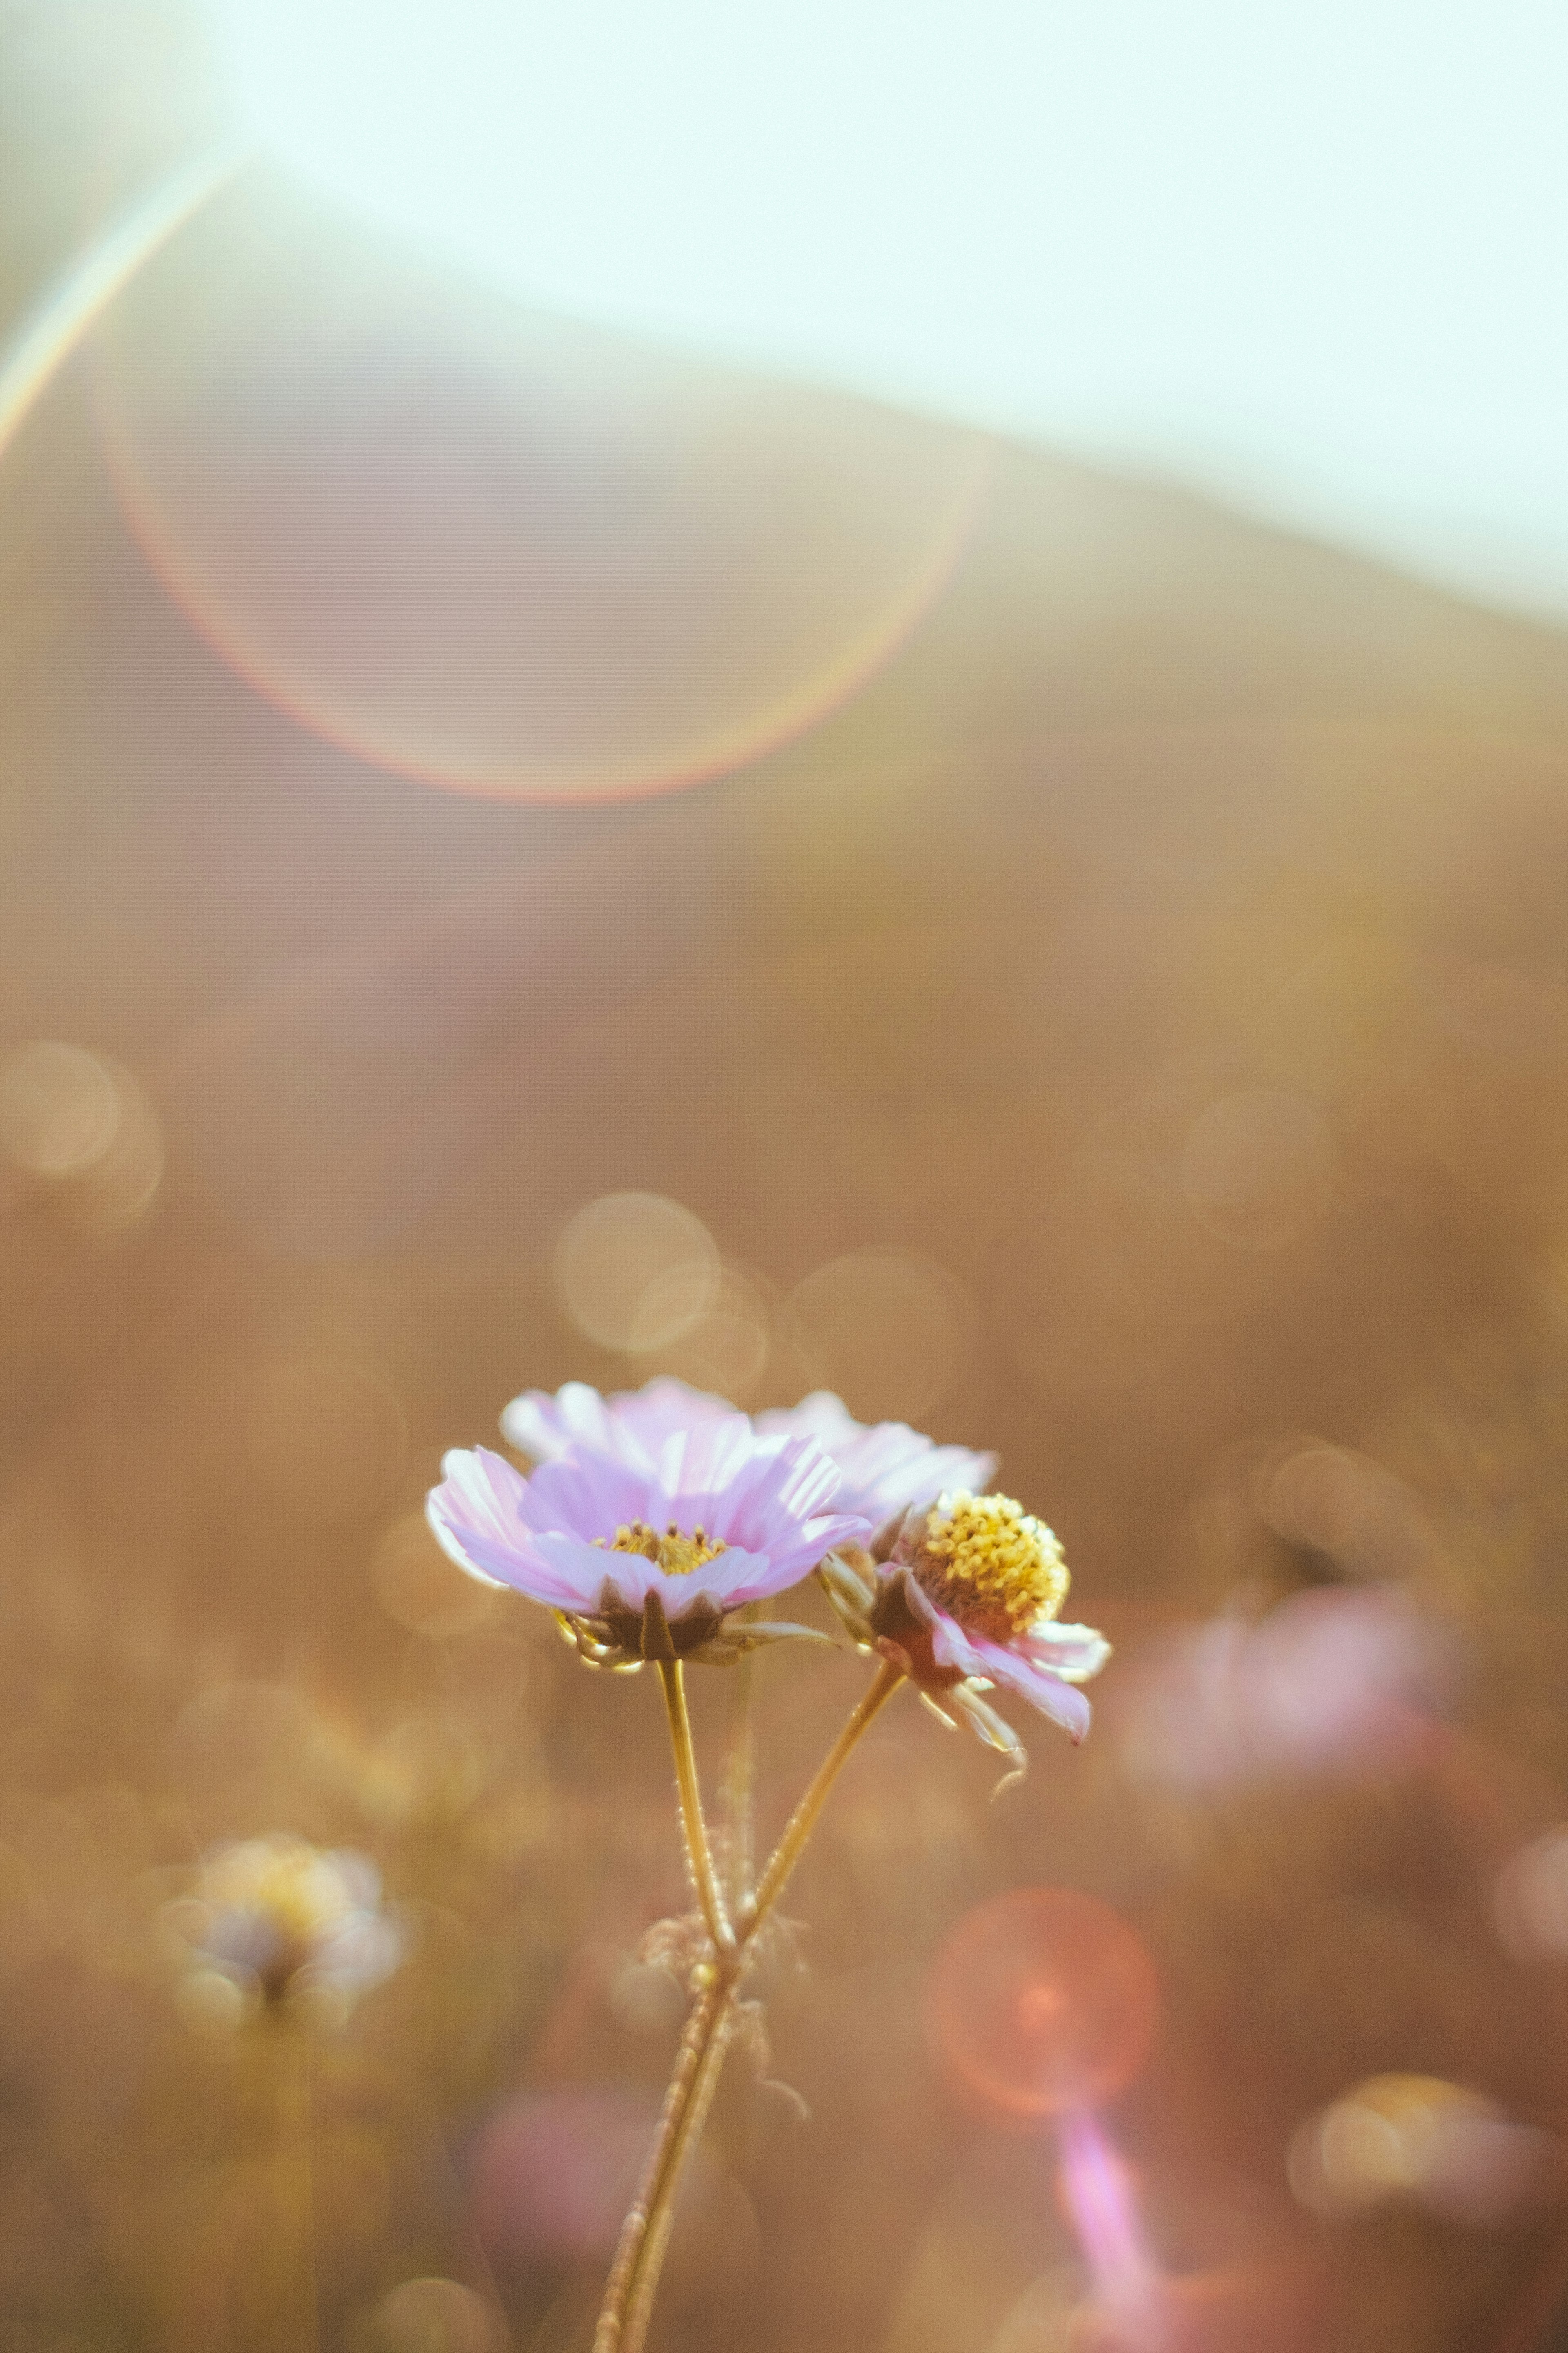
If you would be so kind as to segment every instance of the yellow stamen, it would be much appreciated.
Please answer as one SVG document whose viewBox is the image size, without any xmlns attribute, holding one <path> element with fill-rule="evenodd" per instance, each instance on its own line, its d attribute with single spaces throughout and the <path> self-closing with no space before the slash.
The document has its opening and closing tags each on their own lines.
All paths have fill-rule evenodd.
<svg viewBox="0 0 1568 2353">
<path fill-rule="evenodd" d="M 930 1600 L 966 1628 L 1002 1641 L 1057 1615 L 1068 1588 L 1068 1573 L 1055 1533 L 1004 1494 L 976 1498 L 964 1490 L 943 1494 L 928 1514 L 925 1531 L 910 1567 Z"/>
<path fill-rule="evenodd" d="M 700 1525 L 689 1537 L 672 1522 L 662 1535 L 640 1521 L 620 1526 L 607 1548 L 619 1553 L 640 1555 L 669 1574 L 687 1575 L 706 1565 L 726 1548 L 723 1543 L 710 1539 Z"/>
</svg>

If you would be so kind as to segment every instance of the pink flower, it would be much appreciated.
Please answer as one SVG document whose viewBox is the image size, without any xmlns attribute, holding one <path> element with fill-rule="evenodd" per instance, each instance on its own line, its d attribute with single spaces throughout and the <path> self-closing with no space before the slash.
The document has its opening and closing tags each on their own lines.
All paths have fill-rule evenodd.
<svg viewBox="0 0 1568 2353">
<path fill-rule="evenodd" d="M 850 1630 L 900 1668 L 941 1715 L 954 1706 L 982 1737 L 1022 1765 L 1024 1752 L 1016 1734 L 980 1695 L 995 1684 L 1013 1691 L 1081 1741 L 1092 1712 L 1079 1685 L 1099 1672 L 1110 1653 L 1104 1637 L 1088 1627 L 1057 1622 L 1070 1579 L 1054 1533 L 1009 1497 L 954 1490 L 942 1494 L 930 1511 L 910 1514 L 889 1544 L 825 1564 L 824 1578 Z"/>
<path fill-rule="evenodd" d="M 600 1665 L 680 1656 L 721 1660 L 788 1630 L 750 1623 L 725 1630 L 727 1613 L 783 1590 L 809 1573 L 833 1547 L 869 1532 L 862 1515 L 824 1513 L 839 1482 L 837 1469 L 811 1438 L 759 1442 L 743 1414 L 710 1415 L 663 1434 L 645 1421 L 641 1437 L 595 1420 L 595 1394 L 574 1387 L 569 1406 L 589 1427 L 608 1428 L 616 1451 L 573 1448 L 525 1478 L 504 1459 L 483 1449 L 450 1452 L 426 1506 L 431 1525 L 450 1557 L 485 1581 L 510 1586 L 553 1609 L 584 1657 Z"/>
<path fill-rule="evenodd" d="M 774 1440 L 812 1437 L 837 1467 L 842 1478 L 836 1503 L 878 1528 L 913 1506 L 929 1506 L 946 1487 L 983 1488 L 995 1469 L 995 1455 L 954 1445 L 941 1446 L 900 1422 L 859 1425 L 835 1394 L 825 1390 L 813 1392 L 794 1408 L 764 1409 L 752 1419 L 759 1436 Z M 667 1377 L 651 1379 L 642 1389 L 606 1398 L 582 1383 L 568 1384 L 553 1396 L 534 1389 L 514 1399 L 500 1416 L 503 1433 L 519 1450 L 539 1462 L 556 1459 L 572 1448 L 624 1461 L 648 1463 L 671 1434 L 733 1413 L 725 1400 Z"/>
</svg>

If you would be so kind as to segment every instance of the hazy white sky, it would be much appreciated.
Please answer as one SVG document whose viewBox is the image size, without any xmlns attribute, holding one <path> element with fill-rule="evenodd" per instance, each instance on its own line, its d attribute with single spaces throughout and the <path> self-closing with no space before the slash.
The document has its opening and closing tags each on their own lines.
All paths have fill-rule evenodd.
<svg viewBox="0 0 1568 2353">
<path fill-rule="evenodd" d="M 1497 598 L 1568 617 L 1568 11 L 1552 0 L 211 0 L 225 24 L 238 99 L 268 143 L 307 176 L 533 300 L 1166 473 Z"/>
</svg>

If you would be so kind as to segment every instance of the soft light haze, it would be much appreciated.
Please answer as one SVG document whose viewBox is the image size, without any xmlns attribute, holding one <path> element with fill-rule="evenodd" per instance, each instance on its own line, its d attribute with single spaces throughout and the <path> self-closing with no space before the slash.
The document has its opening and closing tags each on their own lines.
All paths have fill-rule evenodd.
<svg viewBox="0 0 1568 2353">
<path fill-rule="evenodd" d="M 696 0 L 583 9 L 470 0 L 216 0 L 239 102 L 267 146 L 308 180 L 535 301 L 1163 473 L 1384 555 L 1468 592 L 1568 617 L 1568 335 L 1561 300 L 1568 235 L 1568 16 L 1542 0 L 1324 0 L 1310 11 L 1272 0 L 795 0 L 787 10 Z"/>
</svg>

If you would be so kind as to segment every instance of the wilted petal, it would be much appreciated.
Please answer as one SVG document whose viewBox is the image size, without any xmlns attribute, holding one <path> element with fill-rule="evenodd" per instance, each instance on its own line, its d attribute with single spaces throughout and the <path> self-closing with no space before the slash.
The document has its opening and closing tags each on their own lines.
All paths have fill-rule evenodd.
<svg viewBox="0 0 1568 2353">
<path fill-rule="evenodd" d="M 994 1682 L 1015 1692 L 1068 1733 L 1075 1743 L 1081 1742 L 1090 1725 L 1092 1712 L 1089 1702 L 1078 1687 L 1003 1645 L 981 1641 L 973 1646 L 982 1662 L 978 1671 Z"/>
<path fill-rule="evenodd" d="M 1047 1620 L 1017 1638 L 1014 1647 L 1026 1659 L 1066 1681 L 1079 1683 L 1098 1675 L 1111 1655 L 1111 1645 L 1099 1630 L 1086 1626 Z"/>
</svg>

